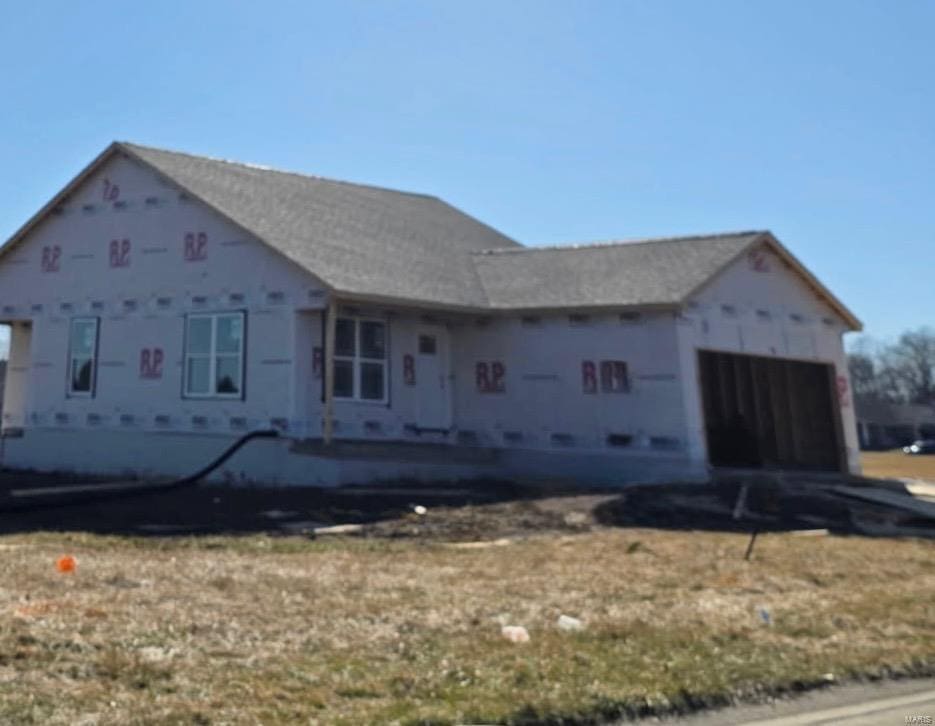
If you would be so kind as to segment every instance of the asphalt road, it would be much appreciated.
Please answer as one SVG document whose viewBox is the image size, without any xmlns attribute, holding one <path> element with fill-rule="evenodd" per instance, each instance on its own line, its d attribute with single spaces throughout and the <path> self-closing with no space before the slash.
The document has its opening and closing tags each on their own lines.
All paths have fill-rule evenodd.
<svg viewBox="0 0 935 726">
<path fill-rule="evenodd" d="M 908 724 L 935 724 L 935 679 L 918 679 L 840 686 L 807 693 L 795 698 L 781 700 L 770 704 L 736 707 L 707 712 L 680 719 L 661 719 L 655 722 L 683 726 L 813 726 L 831 724 L 847 726 L 904 726 Z"/>
<path fill-rule="evenodd" d="M 850 705 L 820 710 L 800 715 L 780 717 L 772 719 L 748 722 L 748 726 L 802 726 L 820 724 L 841 724 L 849 726 L 876 726 L 884 724 L 930 724 L 935 722 L 935 691 L 930 690 L 920 694 L 872 700 Z"/>
</svg>

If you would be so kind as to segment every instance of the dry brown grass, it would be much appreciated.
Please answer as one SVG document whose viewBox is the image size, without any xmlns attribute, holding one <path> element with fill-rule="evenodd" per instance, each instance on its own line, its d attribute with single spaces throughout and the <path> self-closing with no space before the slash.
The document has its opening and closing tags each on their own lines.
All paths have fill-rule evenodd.
<svg viewBox="0 0 935 726">
<path fill-rule="evenodd" d="M 914 456 L 907 455 L 898 451 L 874 452 L 863 452 L 861 456 L 861 462 L 864 475 L 869 477 L 886 478 L 906 478 L 929 479 L 935 481 L 935 456 L 930 455 Z"/>
<path fill-rule="evenodd" d="M 269 723 L 363 724 L 367 723 L 548 722 L 548 718 L 598 716 L 720 697 L 728 693 L 850 675 L 935 664 L 935 544 L 927 541 L 765 535 L 752 562 L 741 560 L 747 538 L 739 535 L 608 529 L 574 536 L 533 538 L 494 548 L 457 550 L 440 543 L 343 540 L 325 543 L 267 537 L 153 540 L 43 534 L 0 537 L 0 723 L 82 724 Z M 502 623 L 526 625 L 532 635 L 529 645 L 508 644 L 498 634 Z M 586 620 L 583 633 L 559 632 L 554 623 L 562 612 Z M 58 575 L 52 564 L 65 551 L 79 558 L 75 575 Z M 765 625 L 757 609 L 768 608 L 773 625 Z"/>
</svg>

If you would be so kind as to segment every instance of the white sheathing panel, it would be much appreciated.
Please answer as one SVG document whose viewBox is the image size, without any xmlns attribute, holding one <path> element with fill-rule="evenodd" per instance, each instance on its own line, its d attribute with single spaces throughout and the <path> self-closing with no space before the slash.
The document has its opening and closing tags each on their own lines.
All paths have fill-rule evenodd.
<svg viewBox="0 0 935 726">
<path fill-rule="evenodd" d="M 681 368 L 686 380 L 697 381 L 697 348 L 833 363 L 838 384 L 841 415 L 849 468 L 853 472 L 859 472 L 859 451 L 842 336 L 847 330 L 845 323 L 817 293 L 774 252 L 765 244 L 732 264 L 696 295 L 685 308 L 680 319 L 679 331 Z M 704 430 L 699 389 L 697 385 L 686 387 L 686 418 L 690 433 L 690 446 L 694 456 L 705 456 Z"/>
<path fill-rule="evenodd" d="M 327 296 L 316 279 L 138 163 L 116 155 L 81 186 L 64 204 L 0 261 L 0 318 L 33 321 L 27 392 L 26 426 L 66 428 L 124 428 L 150 430 L 229 432 L 234 428 L 268 426 L 271 419 L 296 420 L 307 418 L 307 411 L 297 408 L 294 356 L 297 311 L 322 307 Z M 185 315 L 191 312 L 246 311 L 245 400 L 187 400 L 181 396 Z M 78 316 L 94 316 L 100 320 L 97 386 L 94 398 L 70 399 L 65 396 L 69 320 Z M 144 349 L 162 351 L 162 374 L 155 378 L 143 377 L 140 364 Z M 14 336 L 14 355 L 20 349 Z"/>
<path fill-rule="evenodd" d="M 622 322 L 618 315 L 596 315 L 572 322 L 567 315 L 552 315 L 525 323 L 518 317 L 499 319 L 458 327 L 455 337 L 456 422 L 461 435 L 476 436 L 478 443 L 509 448 L 562 450 L 570 452 L 599 451 L 620 454 L 685 455 L 686 436 L 674 319 L 670 313 L 644 313 L 638 322 Z M 592 360 L 597 366 L 604 360 L 627 363 L 631 389 L 625 393 L 602 392 L 585 393 L 581 363 Z M 477 363 L 504 365 L 504 391 L 497 393 L 481 393 L 476 384 Z M 608 435 L 632 437 L 629 446 L 608 446 Z"/>
<path fill-rule="evenodd" d="M 315 351 L 323 347 L 322 314 L 328 296 L 319 281 L 140 164 L 116 155 L 0 261 L 0 320 L 31 324 L 31 334 L 13 329 L 8 385 L 15 389 L 4 412 L 4 427 L 25 426 L 27 436 L 7 442 L 8 465 L 104 472 L 182 473 L 196 467 L 245 430 L 281 424 L 295 438 L 321 436 L 322 382 Z M 511 317 L 433 319 L 422 313 L 360 308 L 343 312 L 387 321 L 387 402 L 336 401 L 334 408 L 337 438 L 438 441 L 497 448 L 509 454 L 511 471 L 553 473 L 558 462 L 573 463 L 574 472 L 611 481 L 696 471 L 705 458 L 695 352 L 699 347 L 833 362 L 846 385 L 841 321 L 772 253 L 762 252 L 754 268 L 747 258 L 724 272 L 680 314 L 644 311 L 637 321 L 612 314 L 582 316 L 546 315 L 534 320 Z M 241 311 L 246 313 L 245 400 L 194 400 L 183 397 L 184 331 L 187 313 Z M 223 477 L 285 482 L 332 483 L 406 475 L 443 475 L 455 465 L 319 460 L 289 453 L 286 441 L 259 445 L 237 459 Z M 439 387 L 439 378 L 405 380 L 405 357 L 418 355 L 418 334 L 434 329 L 450 339 L 450 367 L 441 376 L 451 399 L 451 432 L 421 431 L 419 395 Z M 69 321 L 81 315 L 100 319 L 97 384 L 94 398 L 66 397 Z M 600 362 L 621 360 L 627 366 L 631 390 L 620 394 L 601 390 Z M 483 393 L 477 386 L 477 364 L 503 369 L 503 390 Z M 141 355 L 159 349 L 163 367 L 156 378 L 142 375 Z M 842 408 L 852 468 L 857 468 L 857 448 L 852 413 Z M 585 391 L 582 364 L 587 360 L 596 366 L 597 392 Z M 172 448 L 172 462 L 161 452 L 160 443 Z"/>
</svg>

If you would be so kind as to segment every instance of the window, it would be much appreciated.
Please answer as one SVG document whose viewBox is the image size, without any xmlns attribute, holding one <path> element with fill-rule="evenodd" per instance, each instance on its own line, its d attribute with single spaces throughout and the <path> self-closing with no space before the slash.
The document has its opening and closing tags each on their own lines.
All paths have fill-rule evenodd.
<svg viewBox="0 0 935 726">
<path fill-rule="evenodd" d="M 69 396 L 82 397 L 93 397 L 95 391 L 99 320 L 95 318 L 76 318 L 71 321 L 69 344 L 68 386 L 67 390 Z"/>
<path fill-rule="evenodd" d="M 244 313 L 196 314 L 187 316 L 185 349 L 184 390 L 186 396 L 208 398 L 241 398 L 243 393 L 244 327 Z"/>
<path fill-rule="evenodd" d="M 345 317 L 335 319 L 334 379 L 334 396 L 339 399 L 386 402 L 386 325 L 381 321 Z"/>
<path fill-rule="evenodd" d="M 419 335 L 418 341 L 419 353 L 425 355 L 436 355 L 436 337 L 433 335 Z"/>
<path fill-rule="evenodd" d="M 626 363 L 622 361 L 601 361 L 600 366 L 601 390 L 606 393 L 624 393 L 630 390 Z"/>
</svg>

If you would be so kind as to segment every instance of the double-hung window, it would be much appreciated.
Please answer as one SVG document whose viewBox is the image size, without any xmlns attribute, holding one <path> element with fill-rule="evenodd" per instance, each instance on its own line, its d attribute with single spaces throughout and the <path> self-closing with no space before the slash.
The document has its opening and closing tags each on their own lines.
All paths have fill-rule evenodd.
<svg viewBox="0 0 935 726">
<path fill-rule="evenodd" d="M 365 319 L 340 317 L 336 319 L 334 362 L 334 396 L 338 399 L 355 400 L 373 402 L 387 402 L 386 370 L 387 364 L 386 325 L 384 321 Z"/>
<path fill-rule="evenodd" d="M 185 396 L 195 398 L 227 398 L 238 399 L 243 397 L 245 321 L 244 312 L 192 314 L 187 317 L 186 326 L 184 385 Z"/>
<path fill-rule="evenodd" d="M 97 362 L 99 318 L 76 318 L 71 320 L 69 339 L 69 353 L 67 391 L 70 397 L 93 397 L 95 392 Z"/>
</svg>

